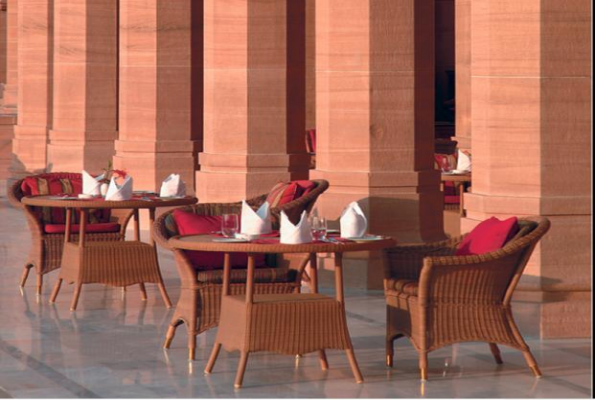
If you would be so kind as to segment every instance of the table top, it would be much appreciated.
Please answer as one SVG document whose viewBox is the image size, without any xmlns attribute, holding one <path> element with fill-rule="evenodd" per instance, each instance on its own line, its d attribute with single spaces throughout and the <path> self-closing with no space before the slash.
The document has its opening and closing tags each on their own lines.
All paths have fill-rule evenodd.
<svg viewBox="0 0 595 400">
<path fill-rule="evenodd" d="M 53 195 L 31 196 L 22 197 L 21 202 L 26 205 L 34 206 L 68 208 L 87 209 L 144 209 L 162 207 L 167 207 L 189 205 L 195 204 L 198 200 L 197 198 L 190 196 L 179 198 L 148 197 L 141 194 L 137 194 L 131 200 L 117 201 L 107 201 L 102 198 L 80 199 L 72 197 L 65 197 Z"/>
<path fill-rule="evenodd" d="M 193 235 L 189 236 L 175 236 L 169 239 L 168 244 L 173 248 L 188 250 L 223 252 L 231 253 L 235 252 L 250 253 L 337 253 L 359 251 L 370 251 L 379 250 L 396 245 L 396 241 L 390 237 L 383 237 L 382 239 L 362 242 L 350 241 L 342 241 L 338 243 L 322 242 L 315 242 L 300 244 L 260 243 L 254 241 L 250 242 L 216 242 L 212 239 L 220 239 L 220 236 L 210 235 Z M 269 238 L 263 238 L 263 242 L 274 242 Z"/>
<path fill-rule="evenodd" d="M 471 178 L 472 176 L 470 172 L 469 173 L 455 174 L 448 174 L 442 173 L 441 176 L 441 180 L 443 181 L 458 182 L 471 182 Z"/>
</svg>

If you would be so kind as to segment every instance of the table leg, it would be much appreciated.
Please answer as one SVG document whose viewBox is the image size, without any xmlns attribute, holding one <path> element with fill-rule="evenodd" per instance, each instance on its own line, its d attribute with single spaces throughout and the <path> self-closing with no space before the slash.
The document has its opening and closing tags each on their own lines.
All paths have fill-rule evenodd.
<svg viewBox="0 0 595 400">
<path fill-rule="evenodd" d="M 242 351 L 241 356 L 239 363 L 235 381 L 234 386 L 236 388 L 241 388 L 246 367 L 248 359 L 249 353 L 245 351 Z"/>
<path fill-rule="evenodd" d="M 161 273 L 159 266 L 158 266 L 157 270 L 159 277 L 159 281 L 157 284 L 164 302 L 167 308 L 171 308 L 172 304 L 164 285 L 163 279 Z M 150 243 L 153 247 L 155 252 L 155 256 L 157 259 L 157 250 L 153 236 L 153 231 L 154 227 L 153 227 L 155 219 L 155 208 L 149 208 L 150 233 Z"/>
<path fill-rule="evenodd" d="M 341 305 L 344 321 L 346 321 L 344 297 L 343 280 L 342 253 L 335 253 L 335 277 L 336 299 Z M 348 348 L 345 350 L 354 376 L 357 383 L 363 383 L 363 377 L 360 370 L 354 353 L 353 348 L 347 326 L 345 325 L 345 334 L 348 339 Z"/>
<path fill-rule="evenodd" d="M 319 289 L 318 285 L 317 262 L 317 253 L 310 253 L 310 288 L 312 293 L 318 293 Z M 328 362 L 325 350 L 323 349 L 318 351 L 321 368 L 323 370 L 328 370 Z"/>
</svg>

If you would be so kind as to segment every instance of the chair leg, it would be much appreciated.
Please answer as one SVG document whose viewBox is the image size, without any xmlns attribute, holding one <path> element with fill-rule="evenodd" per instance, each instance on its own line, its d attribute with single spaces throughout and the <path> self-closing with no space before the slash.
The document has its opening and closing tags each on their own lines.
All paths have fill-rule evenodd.
<svg viewBox="0 0 595 400">
<path fill-rule="evenodd" d="M 428 377 L 428 371 L 427 373 L 428 363 L 427 352 L 420 352 L 419 355 L 419 359 L 420 377 L 421 381 L 427 381 Z"/>
<path fill-rule="evenodd" d="M 318 353 L 319 353 L 319 357 L 321 368 L 324 372 L 325 371 L 329 369 L 328 362 L 325 350 L 319 350 Z"/>
<path fill-rule="evenodd" d="M 195 360 L 195 354 L 197 338 L 197 333 L 195 332 L 188 331 L 188 350 L 189 360 L 191 361 Z"/>
<path fill-rule="evenodd" d="M 146 290 L 145 285 L 144 283 L 139 283 L 139 287 L 141 294 L 141 298 L 143 301 L 147 301 L 147 294 Z"/>
<path fill-rule="evenodd" d="M 346 354 L 348 358 L 356 383 L 363 383 L 363 377 L 360 371 L 353 349 L 346 349 Z"/>
<path fill-rule="evenodd" d="M 23 270 L 22 277 L 21 275 L 20 287 L 24 287 L 29 274 L 30 270 L 33 266 L 32 264 L 26 264 Z"/>
<path fill-rule="evenodd" d="M 497 364 L 503 364 L 503 360 L 502 360 L 500 351 L 496 343 L 489 343 L 489 345 L 491 352 L 492 353 Z"/>
<path fill-rule="evenodd" d="M 73 311 L 75 311 L 77 307 L 80 294 L 82 286 L 82 283 L 77 282 L 75 290 L 71 304 L 70 310 Z"/>
<path fill-rule="evenodd" d="M 50 304 L 55 303 L 57 296 L 60 290 L 63 279 L 59 278 L 56 282 L 56 283 L 50 297 L 49 302 Z"/>
<path fill-rule="evenodd" d="M 244 374 L 245 372 L 248 359 L 249 353 L 245 351 L 242 351 L 240 359 L 236 376 L 234 386 L 236 388 L 241 388 L 243 381 Z"/>
<path fill-rule="evenodd" d="M 532 354 L 528 347 L 527 350 L 523 351 L 523 354 L 527 363 L 529 367 L 537 378 L 541 378 L 542 374 L 537 364 L 535 359 Z"/>
<path fill-rule="evenodd" d="M 43 279 L 43 275 L 40 273 L 38 273 L 37 276 L 37 295 L 41 295 L 42 291 Z"/>
<path fill-rule="evenodd" d="M 389 339 L 387 336 L 386 343 L 386 366 L 390 368 L 394 367 L 393 366 L 394 350 L 394 339 Z"/>
<path fill-rule="evenodd" d="M 164 343 L 163 348 L 168 349 L 169 349 L 175 335 L 175 333 L 177 326 L 178 325 L 170 324 L 168 328 L 168 330 L 166 334 L 166 338 Z"/>
<path fill-rule="evenodd" d="M 163 282 L 160 282 L 157 284 L 164 302 L 167 308 L 171 308 L 172 306 L 172 304 L 170 299 L 168 295 Z"/>
<path fill-rule="evenodd" d="M 221 344 L 216 342 L 213 348 L 209 359 L 204 371 L 206 375 L 211 373 L 216 361 L 219 354 L 221 348 Z"/>
</svg>

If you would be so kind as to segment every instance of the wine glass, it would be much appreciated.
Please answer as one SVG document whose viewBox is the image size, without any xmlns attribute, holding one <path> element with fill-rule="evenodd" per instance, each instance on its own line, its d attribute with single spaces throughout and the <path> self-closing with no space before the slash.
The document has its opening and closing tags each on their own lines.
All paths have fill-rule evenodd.
<svg viewBox="0 0 595 400">
<path fill-rule="evenodd" d="M 327 222 L 324 217 L 316 216 L 312 216 L 310 222 L 312 235 L 314 240 L 316 241 L 325 239 L 327 230 Z"/>
<path fill-rule="evenodd" d="M 225 237 L 229 238 L 233 238 L 238 231 L 239 225 L 238 218 L 238 214 L 225 214 L 222 216 L 221 229 L 222 233 Z"/>
</svg>

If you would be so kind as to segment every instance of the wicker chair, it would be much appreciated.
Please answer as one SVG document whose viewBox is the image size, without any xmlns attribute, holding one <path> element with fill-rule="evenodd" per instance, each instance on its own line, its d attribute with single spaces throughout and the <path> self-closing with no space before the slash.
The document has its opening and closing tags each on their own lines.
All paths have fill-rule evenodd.
<svg viewBox="0 0 595 400">
<path fill-rule="evenodd" d="M 501 249 L 481 255 L 453 256 L 463 236 L 440 242 L 429 244 L 397 246 L 388 250 L 388 268 L 384 286 L 387 307 L 386 366 L 393 367 L 393 341 L 404 336 L 408 337 L 419 354 L 419 362 L 422 381 L 427 379 L 427 353 L 448 345 L 461 342 L 480 341 L 487 342 L 497 363 L 501 365 L 502 361 L 497 344 L 507 345 L 521 351 L 534 374 L 539 377 L 541 373 L 535 360 L 514 321 L 511 309 L 512 296 L 529 258 L 539 240 L 549 230 L 550 222 L 546 217 L 535 221 L 528 219 L 519 220 L 520 232 Z"/>
<path fill-rule="evenodd" d="M 26 216 L 32 239 L 31 249 L 23 271 L 20 286 L 24 287 L 31 268 L 35 267 L 37 278 L 37 295 L 41 294 L 44 275 L 60 267 L 64 242 L 64 233 L 44 233 L 44 223 L 39 216 L 34 212 L 34 208 L 25 206 L 20 202 L 24 194 L 21 188 L 24 179 L 20 179 L 13 184 L 7 194 L 8 200 L 15 208 L 22 209 Z M 120 223 L 120 231 L 111 233 L 89 233 L 85 236 L 91 241 L 105 241 L 124 240 L 126 227 L 133 214 L 131 210 L 112 210 L 110 222 Z M 62 173 L 58 172 L 34 175 L 34 177 L 47 178 L 82 179 L 80 173 Z M 78 241 L 78 234 L 71 234 L 71 240 Z"/>
<path fill-rule="evenodd" d="M 181 281 L 181 294 L 166 336 L 164 347 L 168 349 L 175 335 L 176 327 L 185 322 L 188 333 L 189 360 L 194 360 L 197 335 L 218 325 L 222 292 L 222 270 L 200 271 L 193 267 L 183 251 L 169 246 L 168 239 L 178 233 L 172 214 L 174 210 L 170 210 L 159 217 L 154 223 L 153 236 L 158 244 L 173 251 Z M 300 290 L 302 274 L 309 260 L 309 255 L 306 255 L 296 270 L 274 267 L 275 261 L 267 258 L 266 268 L 257 268 L 255 275 L 255 294 L 266 294 L 296 293 Z M 271 209 L 274 229 L 278 229 L 280 212 L 284 211 L 293 222 L 297 222 L 304 210 L 310 211 L 318 198 L 330 185 L 324 180 L 314 180 L 315 188 L 300 198 L 278 207 Z M 241 214 L 241 202 L 234 203 L 222 203 L 198 204 L 178 209 L 201 215 L 218 216 L 227 213 Z M 231 275 L 230 292 L 234 295 L 245 294 L 246 269 L 233 269 Z M 246 201 L 252 208 L 257 208 L 265 202 L 267 195 L 265 194 Z"/>
</svg>

